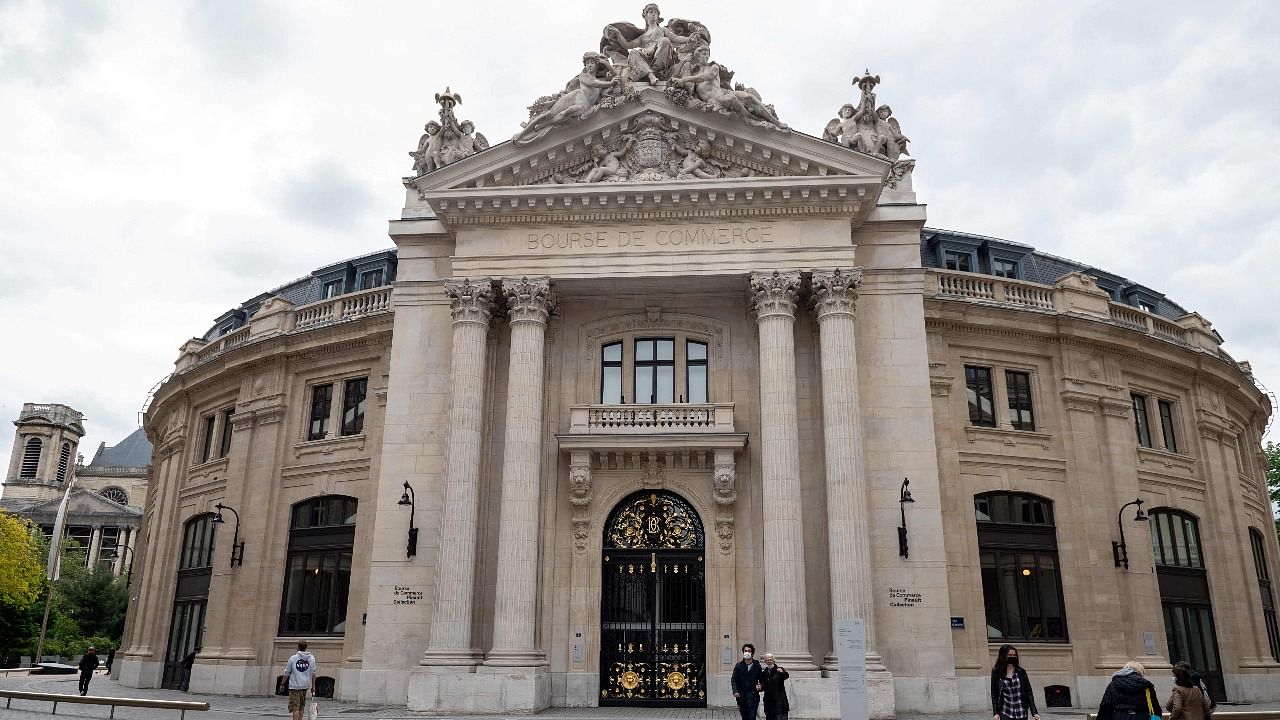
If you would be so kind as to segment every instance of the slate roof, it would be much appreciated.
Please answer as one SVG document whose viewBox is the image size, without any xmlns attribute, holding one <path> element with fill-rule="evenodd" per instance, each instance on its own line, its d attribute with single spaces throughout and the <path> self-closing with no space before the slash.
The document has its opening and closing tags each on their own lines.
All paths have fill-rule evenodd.
<svg viewBox="0 0 1280 720">
<path fill-rule="evenodd" d="M 92 460 L 84 469 L 91 471 L 94 467 L 129 468 L 147 468 L 151 463 L 152 445 L 147 438 L 143 429 L 139 428 L 117 444 L 109 447 L 104 443 L 100 445 Z"/>
</svg>

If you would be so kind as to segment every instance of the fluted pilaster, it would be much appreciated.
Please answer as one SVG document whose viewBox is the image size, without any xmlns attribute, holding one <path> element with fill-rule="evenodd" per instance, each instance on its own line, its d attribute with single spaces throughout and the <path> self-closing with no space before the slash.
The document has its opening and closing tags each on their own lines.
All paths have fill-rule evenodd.
<svg viewBox="0 0 1280 720">
<path fill-rule="evenodd" d="M 486 658 L 485 665 L 511 667 L 528 667 L 545 665 L 545 655 L 535 647 L 539 501 L 541 462 L 545 333 L 553 303 L 548 278 L 502 280 L 502 290 L 507 300 L 511 330 L 507 409 L 503 465 L 496 595 L 492 649 Z"/>
<path fill-rule="evenodd" d="M 796 302 L 800 284 L 800 273 L 795 271 L 752 274 L 750 284 L 753 308 L 758 320 L 761 411 L 762 496 L 764 541 L 764 590 L 767 646 L 781 664 L 794 671 L 815 670 L 808 647 L 802 511 L 801 502 L 794 337 Z"/>
<path fill-rule="evenodd" d="M 824 661 L 824 669 L 837 670 L 835 620 L 861 618 L 865 622 L 867 670 L 884 671 L 881 659 L 875 650 L 874 587 L 871 561 L 867 489 L 863 461 L 863 441 L 859 413 L 855 334 L 856 304 L 862 277 L 859 268 L 813 271 L 811 282 L 815 312 L 819 323 L 821 367 L 831 599 L 833 626 L 833 651 Z"/>
<path fill-rule="evenodd" d="M 445 280 L 444 289 L 450 301 L 453 321 L 453 339 L 451 355 L 451 390 L 448 437 L 445 452 L 445 494 L 441 522 L 430 643 L 422 661 L 426 665 L 471 669 L 482 661 L 481 653 L 474 647 L 472 635 L 472 616 L 478 517 L 478 497 L 487 337 L 493 306 L 493 289 L 489 279 Z"/>
</svg>

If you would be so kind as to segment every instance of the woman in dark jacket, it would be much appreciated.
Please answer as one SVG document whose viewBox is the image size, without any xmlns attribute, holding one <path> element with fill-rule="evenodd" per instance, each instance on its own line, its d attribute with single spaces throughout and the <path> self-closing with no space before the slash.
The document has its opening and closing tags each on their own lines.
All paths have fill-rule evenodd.
<svg viewBox="0 0 1280 720">
<path fill-rule="evenodd" d="M 1153 684 L 1144 677 L 1145 667 L 1140 663 L 1131 660 L 1119 671 L 1114 673 L 1099 704 L 1097 720 L 1144 720 L 1161 717 L 1161 707 Z"/>
<path fill-rule="evenodd" d="M 1035 720 L 1040 720 L 1034 698 L 1034 694 L 1027 673 L 1020 667 L 1018 653 L 1014 646 L 1006 644 L 1001 647 L 991 675 L 991 699 L 993 711 L 993 720 L 1026 720 L 1029 716 Z"/>
<path fill-rule="evenodd" d="M 773 653 L 765 653 L 764 658 L 764 667 L 760 676 L 760 682 L 763 693 L 763 702 L 766 720 L 788 720 L 789 712 L 789 703 L 785 687 L 785 683 L 789 676 L 788 672 L 781 666 L 776 664 Z"/>
</svg>

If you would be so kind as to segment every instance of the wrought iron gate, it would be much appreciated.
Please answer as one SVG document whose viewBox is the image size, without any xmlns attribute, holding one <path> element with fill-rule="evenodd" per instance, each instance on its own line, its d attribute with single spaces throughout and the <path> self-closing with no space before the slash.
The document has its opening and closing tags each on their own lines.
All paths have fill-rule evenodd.
<svg viewBox="0 0 1280 720">
<path fill-rule="evenodd" d="M 645 491 L 630 496 L 616 507 L 605 527 L 601 605 L 601 706 L 622 705 L 706 707 L 705 669 L 706 627 L 705 621 L 704 536 L 699 516 L 686 501 L 672 493 Z"/>
</svg>

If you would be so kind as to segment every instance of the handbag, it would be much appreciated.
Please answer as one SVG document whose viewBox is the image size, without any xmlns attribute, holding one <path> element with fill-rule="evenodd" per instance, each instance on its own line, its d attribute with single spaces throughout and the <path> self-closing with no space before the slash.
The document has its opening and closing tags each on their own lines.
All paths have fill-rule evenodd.
<svg viewBox="0 0 1280 720">
<path fill-rule="evenodd" d="M 309 705 L 308 710 L 308 716 L 309 720 L 318 720 L 319 715 L 318 710 L 318 703 L 313 700 Z"/>
<path fill-rule="evenodd" d="M 283 675 L 278 678 L 275 694 L 279 696 L 283 696 L 288 695 L 288 680 L 287 675 Z"/>
<path fill-rule="evenodd" d="M 1145 698 L 1146 697 L 1150 720 L 1161 720 L 1161 716 L 1156 711 L 1153 706 L 1151 695 L 1151 691 L 1149 689 L 1144 691 Z"/>
</svg>

